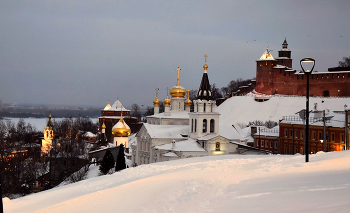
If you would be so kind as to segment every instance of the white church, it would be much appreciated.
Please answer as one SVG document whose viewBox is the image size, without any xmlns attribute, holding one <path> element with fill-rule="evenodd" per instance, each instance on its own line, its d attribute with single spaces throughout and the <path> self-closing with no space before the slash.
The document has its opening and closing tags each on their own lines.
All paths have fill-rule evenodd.
<svg viewBox="0 0 350 213">
<path fill-rule="evenodd" d="M 205 55 L 204 71 L 198 92 L 197 99 L 193 101 L 194 107 L 194 111 L 190 113 L 190 108 L 192 103 L 189 99 L 189 93 L 186 101 L 186 89 L 179 84 L 179 74 L 180 68 L 174 69 L 178 71 L 177 80 L 177 84 L 170 91 L 171 99 L 169 99 L 169 90 L 167 87 L 167 97 L 163 102 L 165 107 L 163 113 L 159 113 L 160 100 L 158 98 L 158 89 L 156 89 L 156 98 L 153 102 L 154 106 L 154 115 L 147 117 L 147 123 L 144 123 L 139 132 L 134 135 L 129 137 L 129 145 L 132 156 L 132 166 L 191 157 L 195 157 L 215 155 L 238 154 L 269 154 L 265 151 L 257 149 L 246 145 L 249 137 L 238 125 L 233 125 L 219 126 L 220 114 L 216 111 L 216 103 L 212 97 L 208 74 L 207 55 Z"/>
</svg>

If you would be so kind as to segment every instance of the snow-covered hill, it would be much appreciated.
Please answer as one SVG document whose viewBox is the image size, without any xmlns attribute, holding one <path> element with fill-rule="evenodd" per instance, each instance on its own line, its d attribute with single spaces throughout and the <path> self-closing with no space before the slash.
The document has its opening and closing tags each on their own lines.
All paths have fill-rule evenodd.
<svg viewBox="0 0 350 213">
<path fill-rule="evenodd" d="M 120 212 L 259 212 L 348 212 L 350 207 L 350 151 L 326 153 L 319 152 L 315 155 L 310 156 L 310 163 L 304 163 L 305 157 L 301 155 L 292 156 L 272 155 L 267 156 L 231 155 L 192 158 L 166 162 L 150 164 L 128 169 L 109 175 L 93 178 L 13 200 L 3 199 L 5 212 Z"/>
</svg>

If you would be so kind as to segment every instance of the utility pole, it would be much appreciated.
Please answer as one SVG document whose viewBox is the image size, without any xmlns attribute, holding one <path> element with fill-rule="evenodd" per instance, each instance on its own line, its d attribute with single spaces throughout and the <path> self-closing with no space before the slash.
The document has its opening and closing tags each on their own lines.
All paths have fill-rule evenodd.
<svg viewBox="0 0 350 213">
<path fill-rule="evenodd" d="M 328 151 L 327 148 L 326 133 L 326 125 L 325 114 L 325 110 L 323 110 L 323 122 L 324 136 L 324 151 L 327 152 Z"/>
</svg>

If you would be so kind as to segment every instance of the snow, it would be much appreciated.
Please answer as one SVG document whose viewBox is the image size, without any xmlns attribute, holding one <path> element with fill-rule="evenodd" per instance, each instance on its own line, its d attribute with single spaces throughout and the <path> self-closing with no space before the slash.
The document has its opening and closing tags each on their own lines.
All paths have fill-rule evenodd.
<svg viewBox="0 0 350 213">
<path fill-rule="evenodd" d="M 294 114 L 305 108 L 306 104 L 306 98 L 301 96 L 279 96 L 275 95 L 270 97 L 269 101 L 259 102 L 255 101 L 253 96 L 235 96 L 230 98 L 221 104 L 221 105 L 215 110 L 221 114 L 220 119 L 220 126 L 229 126 L 233 124 L 240 123 L 248 124 L 250 120 L 251 121 L 259 120 L 264 121 L 272 120 L 277 122 L 283 118 L 283 116 Z M 327 109 L 330 111 L 344 111 L 344 105 L 349 105 L 350 101 L 349 97 L 344 98 L 336 97 L 310 97 L 309 102 L 310 109 L 313 109 L 314 104 L 317 103 L 318 110 L 322 110 Z"/>
<path fill-rule="evenodd" d="M 96 135 L 91 132 L 86 132 L 84 135 L 84 137 L 96 137 Z"/>
<path fill-rule="evenodd" d="M 184 138 L 180 135 L 188 135 L 189 133 L 189 126 L 187 125 L 154 125 L 146 123 L 143 124 L 149 134 L 151 138 L 170 138 L 175 139 Z"/>
<path fill-rule="evenodd" d="M 350 205 L 350 184 L 349 180 L 350 172 L 350 150 L 341 152 L 319 153 L 310 156 L 310 163 L 304 163 L 305 156 L 299 155 L 243 155 L 227 155 L 192 158 L 149 164 L 127 169 L 113 174 L 97 177 L 12 200 L 5 198 L 3 200 L 5 212 L 82 212 L 234 212 L 348 212 Z"/>
</svg>

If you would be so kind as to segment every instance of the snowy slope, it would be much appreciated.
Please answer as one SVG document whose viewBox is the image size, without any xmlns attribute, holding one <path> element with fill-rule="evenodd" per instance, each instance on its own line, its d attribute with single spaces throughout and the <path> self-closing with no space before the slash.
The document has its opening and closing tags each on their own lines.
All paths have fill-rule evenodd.
<svg viewBox="0 0 350 213">
<path fill-rule="evenodd" d="M 272 120 L 277 122 L 285 116 L 291 115 L 296 113 L 301 110 L 306 108 L 306 98 L 299 96 L 273 96 L 267 101 L 263 102 L 259 102 L 255 101 L 253 96 L 235 96 L 230 98 L 220 105 L 220 106 L 215 110 L 221 114 L 220 119 L 220 126 L 229 126 L 233 124 L 242 123 L 247 124 L 251 121 L 259 120 L 264 121 Z M 317 103 L 317 109 L 322 110 L 327 109 L 331 111 L 344 111 L 344 105 L 346 104 L 350 107 L 350 98 L 330 97 L 327 98 L 323 97 L 310 97 L 309 105 L 311 111 L 313 108 L 315 103 Z"/>
<path fill-rule="evenodd" d="M 304 163 L 304 156 L 299 155 L 293 156 L 271 155 L 267 156 L 231 155 L 192 158 L 166 162 L 150 164 L 124 170 L 110 175 L 98 177 L 13 200 L 4 199 L 5 212 L 137 212 L 274 212 L 348 212 L 350 207 L 350 151 L 342 151 L 344 152 L 320 153 L 310 156 L 310 163 Z"/>
</svg>

